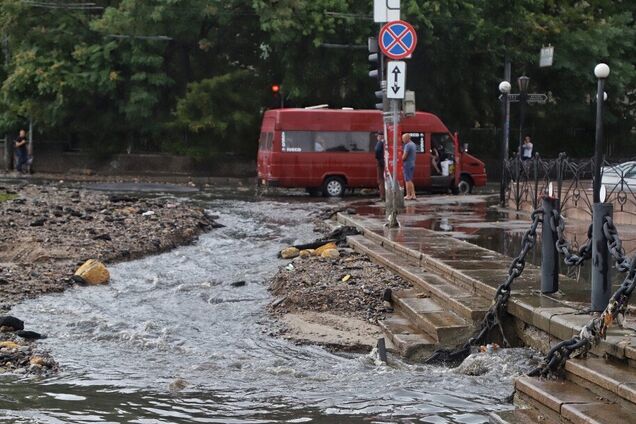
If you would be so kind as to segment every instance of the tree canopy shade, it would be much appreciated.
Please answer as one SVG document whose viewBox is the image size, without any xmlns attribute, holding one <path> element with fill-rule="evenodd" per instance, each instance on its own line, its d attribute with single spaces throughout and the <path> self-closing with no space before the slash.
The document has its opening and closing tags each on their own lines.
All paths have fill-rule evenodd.
<svg viewBox="0 0 636 424">
<path fill-rule="evenodd" d="M 286 104 L 297 106 L 327 103 L 334 107 L 372 108 L 376 83 L 369 78 L 366 49 L 332 49 L 333 44 L 365 45 L 368 37 L 377 34 L 378 26 L 371 20 L 372 0 L 94 0 L 94 8 L 72 7 L 76 0 L 43 1 L 2 0 L 0 18 L 3 40 L 0 73 L 0 130 L 12 132 L 32 118 L 42 139 L 80 140 L 82 146 L 113 153 L 127 148 L 172 151 L 200 157 L 223 151 L 254 152 L 262 110 L 273 106 L 271 85 L 280 83 Z M 531 77 L 531 91 L 550 93 L 550 103 L 530 109 L 528 131 L 540 133 L 545 145 L 559 145 L 572 154 L 589 154 L 592 144 L 580 138 L 591 137 L 594 120 L 594 64 L 603 61 L 609 63 L 607 133 L 621 149 L 636 151 L 636 146 L 625 144 L 636 121 L 636 30 L 635 26 L 636 2 L 601 0 L 574 1 L 536 0 L 448 0 L 440 1 L 402 0 L 402 17 L 418 30 L 419 46 L 408 65 L 407 85 L 417 93 L 418 108 L 436 113 L 452 128 L 491 128 L 499 125 L 498 85 L 502 78 L 505 57 L 512 61 L 514 79 L 523 73 Z M 554 67 L 538 68 L 539 48 L 548 44 L 555 46 Z M 482 141 L 494 145 L 495 139 Z"/>
</svg>

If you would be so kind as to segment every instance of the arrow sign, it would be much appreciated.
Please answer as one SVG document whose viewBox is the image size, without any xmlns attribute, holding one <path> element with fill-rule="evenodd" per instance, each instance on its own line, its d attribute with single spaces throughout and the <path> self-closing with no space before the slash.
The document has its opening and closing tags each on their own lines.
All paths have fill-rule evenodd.
<svg viewBox="0 0 636 424">
<path fill-rule="evenodd" d="M 405 92 L 405 61 L 388 61 L 387 66 L 388 74 L 390 75 L 388 83 L 387 92 L 387 98 L 392 99 L 403 99 Z"/>
<path fill-rule="evenodd" d="M 545 104 L 548 99 L 547 95 L 543 93 L 532 93 L 526 95 L 527 103 L 534 103 Z M 513 94 L 509 94 L 508 97 L 509 102 L 515 103 L 520 101 L 520 94 L 515 93 Z M 499 95 L 499 100 L 503 100 L 503 95 Z"/>
</svg>

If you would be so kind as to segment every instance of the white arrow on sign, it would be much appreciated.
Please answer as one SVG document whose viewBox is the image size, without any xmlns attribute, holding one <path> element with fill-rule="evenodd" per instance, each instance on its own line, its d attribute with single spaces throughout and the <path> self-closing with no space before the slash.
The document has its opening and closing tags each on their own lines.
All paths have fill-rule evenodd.
<svg viewBox="0 0 636 424">
<path fill-rule="evenodd" d="M 387 64 L 387 98 L 392 99 L 403 99 L 405 94 L 406 69 L 406 65 L 404 61 L 389 61 Z"/>
</svg>

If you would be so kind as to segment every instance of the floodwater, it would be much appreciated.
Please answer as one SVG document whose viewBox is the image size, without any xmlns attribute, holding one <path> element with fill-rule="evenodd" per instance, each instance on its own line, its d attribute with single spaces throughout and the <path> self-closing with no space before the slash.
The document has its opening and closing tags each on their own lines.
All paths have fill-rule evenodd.
<svg viewBox="0 0 636 424">
<path fill-rule="evenodd" d="M 485 423 L 489 412 L 513 407 L 507 400 L 513 391 L 512 379 L 526 368 L 528 351 L 520 350 L 492 355 L 481 376 L 466 375 L 457 370 L 406 363 L 392 357 L 389 365 L 378 365 L 371 355 L 332 353 L 317 346 L 298 346 L 271 335 L 274 324 L 264 310 L 271 297 L 267 290 L 267 281 L 284 262 L 275 258 L 278 250 L 288 243 L 314 240 L 310 216 L 326 204 L 294 197 L 287 200 L 242 198 L 229 200 L 214 194 L 198 196 L 226 227 L 206 233 L 193 245 L 144 259 L 111 266 L 111 285 L 99 287 L 77 287 L 60 294 L 43 296 L 16 306 L 10 313 L 23 319 L 29 329 L 49 335 L 39 346 L 50 351 L 63 367 L 59 375 L 41 380 L 12 375 L 0 376 L 0 423 L 318 423 L 420 422 L 429 423 Z M 235 281 L 246 281 L 242 287 L 231 286 Z"/>
</svg>

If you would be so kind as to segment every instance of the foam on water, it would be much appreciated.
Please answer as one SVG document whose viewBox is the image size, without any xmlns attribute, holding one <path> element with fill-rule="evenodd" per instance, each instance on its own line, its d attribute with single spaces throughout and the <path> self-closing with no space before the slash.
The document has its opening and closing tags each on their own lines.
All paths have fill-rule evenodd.
<svg viewBox="0 0 636 424">
<path fill-rule="evenodd" d="M 226 227 L 204 234 L 197 243 L 164 254 L 110 267 L 112 280 L 109 286 L 73 288 L 61 294 L 46 296 L 17 305 L 11 313 L 24 319 L 29 328 L 49 335 L 41 344 L 52 352 L 64 370 L 57 376 L 39 382 L 0 376 L 0 422 L 30 423 L 105 422 L 154 423 L 226 422 L 367 422 L 370 416 L 381 422 L 410 417 L 427 422 L 470 423 L 486 422 L 488 411 L 511 407 L 502 401 L 512 392 L 512 379 L 525 359 L 512 356 L 500 359 L 509 365 L 491 374 L 475 376 L 441 368 L 403 363 L 394 359 L 388 367 L 367 355 L 334 354 L 316 346 L 298 346 L 268 335 L 272 324 L 264 309 L 270 298 L 266 282 L 283 262 L 275 258 L 279 249 L 291 240 L 309 241 L 316 237 L 308 218 L 320 205 L 269 201 L 212 200 L 206 205 Z M 247 281 L 244 287 L 232 287 L 234 281 Z"/>
</svg>

